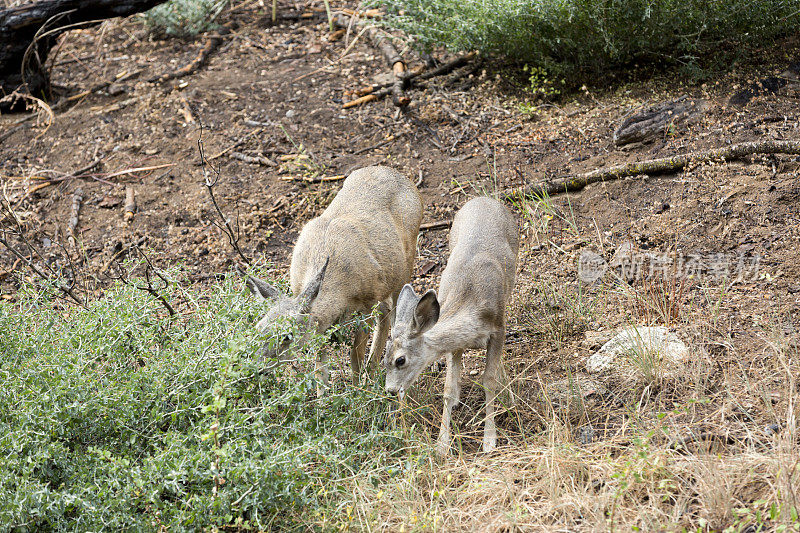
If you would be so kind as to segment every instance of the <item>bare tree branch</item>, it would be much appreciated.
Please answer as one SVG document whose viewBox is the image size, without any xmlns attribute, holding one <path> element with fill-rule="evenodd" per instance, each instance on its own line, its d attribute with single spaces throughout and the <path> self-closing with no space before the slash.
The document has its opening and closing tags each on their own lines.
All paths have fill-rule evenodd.
<svg viewBox="0 0 800 533">
<path fill-rule="evenodd" d="M 229 218 L 224 215 L 218 203 L 214 193 L 214 187 L 218 183 L 220 175 L 220 167 L 214 167 L 208 160 L 205 155 L 202 135 L 203 131 L 202 123 L 200 120 L 200 135 L 198 139 L 198 146 L 203 174 L 204 184 L 209 194 L 212 203 L 223 224 L 215 223 L 226 235 L 230 244 L 241 258 L 247 265 L 251 265 L 250 259 L 245 256 L 238 243 L 239 239 L 238 232 L 234 232 L 230 222 Z M 211 167 L 211 172 L 207 169 Z"/>
</svg>

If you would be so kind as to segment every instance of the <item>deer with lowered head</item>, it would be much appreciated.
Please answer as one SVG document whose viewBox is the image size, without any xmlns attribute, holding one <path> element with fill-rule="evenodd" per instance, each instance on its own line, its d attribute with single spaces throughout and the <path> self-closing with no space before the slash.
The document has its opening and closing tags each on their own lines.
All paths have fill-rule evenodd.
<svg viewBox="0 0 800 533">
<path fill-rule="evenodd" d="M 422 204 L 417 188 L 410 180 L 394 169 L 381 166 L 371 166 L 354 171 L 346 178 L 340 191 L 320 216 L 308 222 L 302 229 L 292 253 L 289 275 L 292 296 L 286 295 L 262 280 L 248 275 L 245 283 L 254 295 L 272 303 L 256 327 L 265 334 L 280 330 L 275 325 L 287 319 L 297 321 L 305 338 L 313 332 L 322 333 L 335 324 L 349 319 L 356 313 L 370 313 L 377 303 L 379 312 L 370 351 L 369 367 L 373 370 L 377 366 L 387 339 L 398 295 L 403 285 L 410 280 L 416 256 L 416 243 L 422 216 Z M 358 381 L 366 350 L 367 332 L 361 328 L 356 328 L 350 355 L 354 381 Z M 266 343 L 262 355 L 281 361 L 287 358 L 293 339 L 288 335 Z M 317 359 L 316 370 L 323 388 L 329 386 L 329 371 L 324 360 Z"/>
<path fill-rule="evenodd" d="M 412 385 L 424 369 L 443 356 L 447 356 L 443 415 L 436 448 L 439 455 L 446 455 L 450 447 L 451 412 L 460 399 L 459 379 L 462 369 L 462 353 L 469 349 L 486 349 L 486 363 L 483 379 L 486 397 L 486 416 L 484 425 L 483 452 L 489 452 L 496 448 L 495 401 L 501 386 L 501 358 L 505 336 L 505 310 L 515 283 L 519 239 L 517 225 L 511 213 L 498 201 L 485 196 L 468 201 L 455 215 L 449 238 L 450 256 L 441 277 L 439 296 L 433 289 L 418 297 L 411 285 L 405 285 L 399 295 L 391 339 L 388 343 L 383 363 L 387 370 L 386 391 L 401 397 Z"/>
</svg>

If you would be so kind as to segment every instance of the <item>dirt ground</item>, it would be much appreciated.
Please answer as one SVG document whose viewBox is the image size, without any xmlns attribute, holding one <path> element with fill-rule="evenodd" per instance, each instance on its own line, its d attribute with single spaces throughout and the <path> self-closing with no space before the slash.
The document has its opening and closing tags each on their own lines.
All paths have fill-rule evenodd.
<svg viewBox="0 0 800 533">
<path fill-rule="evenodd" d="M 690 85 L 670 75 L 580 91 L 555 103 L 530 102 L 527 94 L 485 63 L 456 79 L 441 77 L 411 92 L 409 113 L 401 115 L 388 99 L 343 111 L 355 88 L 385 79 L 387 69 L 380 55 L 362 37 L 351 47 L 355 32 L 331 42 L 325 21 L 271 25 L 255 7 L 225 14 L 222 22 L 235 19 L 240 25 L 198 73 L 160 86 L 145 80 L 188 63 L 204 41 L 150 40 L 140 20 L 112 21 L 95 28 L 68 33 L 55 56 L 51 75 L 58 91 L 70 96 L 105 80 L 139 74 L 99 92 L 78 98 L 47 127 L 43 123 L 11 134 L 0 146 L 0 173 L 5 195 L 45 260 L 68 271 L 67 254 L 80 274 L 77 287 L 89 295 L 101 291 L 117 260 L 124 260 L 132 243 L 140 243 L 158 267 L 181 266 L 193 282 L 213 283 L 218 274 L 229 272 L 238 259 L 215 223 L 199 160 L 200 122 L 205 152 L 221 172 L 215 190 L 222 209 L 240 228 L 242 248 L 249 257 L 271 263 L 275 275 L 284 275 L 294 239 L 304 223 L 321 212 L 339 188 L 341 181 L 309 182 L 313 177 L 342 175 L 368 164 L 388 164 L 421 183 L 426 222 L 447 221 L 470 196 L 626 162 L 762 139 L 797 139 L 800 86 L 790 83 L 774 94 L 759 95 L 745 105 L 728 105 L 728 98 L 752 81 L 781 72 L 800 45 L 796 38 L 703 84 Z M 685 428 L 705 427 L 721 416 L 735 434 L 776 423 L 787 399 L 785 384 L 769 381 L 769 343 L 776 337 L 796 339 L 800 301 L 800 157 L 777 155 L 695 166 L 676 174 L 591 185 L 579 193 L 513 204 L 525 240 L 520 259 L 518 290 L 510 311 L 507 350 L 511 373 L 519 378 L 519 397 L 535 410 L 542 387 L 582 372 L 585 359 L 597 346 L 585 332 L 606 332 L 632 322 L 662 323 L 678 330 L 698 348 L 705 393 L 720 400 L 713 408 L 700 406 L 684 417 Z M 693 277 L 669 286 L 663 279 L 583 284 L 577 275 L 580 253 L 592 249 L 608 261 L 627 240 L 639 251 L 706 260 Z M 708 101 L 708 110 L 691 125 L 679 125 L 654 141 L 617 148 L 611 139 L 615 127 L 634 109 L 683 95 Z M 435 288 L 447 256 L 447 229 L 422 232 L 415 285 Z M 626 416 L 603 396 L 607 409 L 582 412 L 575 427 L 590 423 L 605 440 L 618 435 Z M 3 298 L 13 299 L 18 281 L 11 273 L 24 267 L 4 250 L 0 251 Z M 540 423 L 541 415 L 526 420 L 504 419 L 501 426 L 506 442 Z M 753 376 L 759 377 L 758 389 L 746 403 L 726 396 L 724 385 L 751 387 Z M 476 386 L 466 391 L 468 407 L 459 415 L 465 428 L 481 406 Z M 134 188 L 137 212 L 129 223 L 124 220 L 125 190 Z M 232 152 L 269 158 L 276 166 L 253 165 L 227 156 Z M 73 240 L 68 225 L 77 189 L 83 197 Z M 729 263 L 729 277 L 710 270 L 713 258 Z M 12 127 L 20 115 L 0 116 L 0 134 Z M 68 175 L 98 159 L 102 161 L 79 180 Z M 405 52 L 411 68 L 424 62 L 411 50 Z M 742 280 L 733 274 L 738 264 L 751 267 Z M 467 362 L 469 376 L 481 365 L 479 356 Z M 582 297 L 591 303 L 586 313 L 574 302 Z M 56 183 L 31 192 L 44 178 Z"/>
</svg>

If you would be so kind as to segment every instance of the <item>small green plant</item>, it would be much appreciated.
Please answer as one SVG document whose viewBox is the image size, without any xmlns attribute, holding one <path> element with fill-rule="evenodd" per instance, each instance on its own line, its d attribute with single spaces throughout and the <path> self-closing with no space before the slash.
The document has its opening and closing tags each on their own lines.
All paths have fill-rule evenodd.
<svg viewBox="0 0 800 533">
<path fill-rule="evenodd" d="M 557 87 L 566 85 L 566 81 L 563 77 L 558 81 L 554 81 L 548 73 L 546 69 L 542 67 L 531 66 L 524 64 L 523 71 L 528 75 L 529 89 L 535 98 L 552 99 L 560 95 L 562 91 Z"/>
<path fill-rule="evenodd" d="M 146 26 L 151 34 L 157 38 L 175 37 L 180 38 L 192 38 L 200 33 L 216 28 L 215 21 L 226 4 L 226 0 L 170 0 L 169 2 L 159 5 L 148 11 L 143 15 Z"/>
</svg>

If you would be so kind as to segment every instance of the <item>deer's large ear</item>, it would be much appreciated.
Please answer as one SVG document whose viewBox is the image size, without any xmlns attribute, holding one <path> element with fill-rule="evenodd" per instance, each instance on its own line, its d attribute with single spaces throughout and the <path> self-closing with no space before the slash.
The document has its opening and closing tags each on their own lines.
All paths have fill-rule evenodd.
<svg viewBox="0 0 800 533">
<path fill-rule="evenodd" d="M 414 323 L 415 333 L 419 334 L 423 333 L 432 327 L 437 322 L 439 317 L 440 307 L 435 291 L 429 289 L 420 299 L 416 306 L 414 313 Z"/>
<path fill-rule="evenodd" d="M 281 296 L 281 292 L 266 282 L 258 278 L 249 275 L 244 272 L 244 270 L 237 266 L 238 272 L 244 277 L 247 288 L 256 296 L 266 300 L 276 299 Z"/>
<path fill-rule="evenodd" d="M 329 262 L 329 256 L 320 270 L 306 286 L 298 297 L 301 304 L 301 312 L 305 313 L 309 310 L 310 305 L 317 296 L 321 287 Z"/>
<path fill-rule="evenodd" d="M 396 324 L 412 324 L 414 311 L 419 300 L 418 296 L 415 292 L 411 284 L 404 285 L 399 294 L 396 305 Z"/>
</svg>

